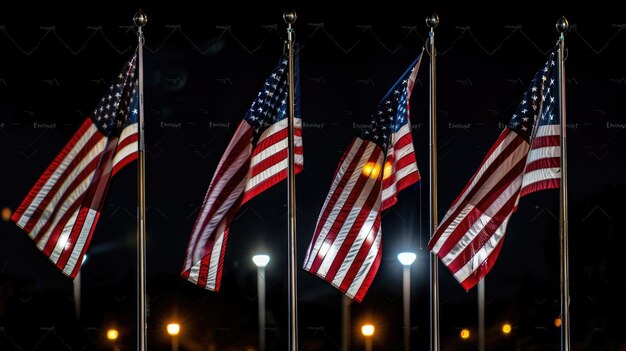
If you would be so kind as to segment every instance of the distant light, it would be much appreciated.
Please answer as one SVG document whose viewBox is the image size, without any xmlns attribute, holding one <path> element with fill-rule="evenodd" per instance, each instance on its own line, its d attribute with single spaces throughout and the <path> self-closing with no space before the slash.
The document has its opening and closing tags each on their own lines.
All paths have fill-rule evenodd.
<svg viewBox="0 0 626 351">
<path fill-rule="evenodd" d="M 412 252 L 402 252 L 397 255 L 397 257 L 400 263 L 405 266 L 409 266 L 414 262 L 416 258 L 416 254 Z"/>
<path fill-rule="evenodd" d="M 460 337 L 465 340 L 470 338 L 470 331 L 467 329 L 462 329 L 460 333 Z"/>
<path fill-rule="evenodd" d="M 555 328 L 556 327 L 558 328 L 561 327 L 562 322 L 560 318 L 557 317 L 554 321 Z"/>
<path fill-rule="evenodd" d="M 501 329 L 504 334 L 508 334 L 512 331 L 512 327 L 509 323 L 505 323 L 504 325 L 503 323 L 502 329 Z"/>
<path fill-rule="evenodd" d="M 8 207 L 4 207 L 1 212 L 1 216 L 4 221 L 9 221 L 10 219 L 12 214 L 12 210 Z"/>
<path fill-rule="evenodd" d="M 113 341 L 118 339 L 119 335 L 119 334 L 118 330 L 111 328 L 113 329 L 108 329 L 106 335 L 108 340 L 109 340 Z"/>
<path fill-rule="evenodd" d="M 270 256 L 268 255 L 263 254 L 259 255 L 256 255 L 252 257 L 252 261 L 254 262 L 257 267 L 266 267 L 270 260 Z"/>
<path fill-rule="evenodd" d="M 362 174 L 373 179 L 377 179 L 380 172 L 381 166 L 378 164 L 373 162 L 369 162 L 363 166 Z"/>
<path fill-rule="evenodd" d="M 167 332 L 169 335 L 174 336 L 178 335 L 180 331 L 180 325 L 177 323 L 171 323 L 166 326 Z"/>
<path fill-rule="evenodd" d="M 373 335 L 375 330 L 374 326 L 370 324 L 366 324 L 361 327 L 361 331 L 363 335 L 368 337 Z"/>
</svg>

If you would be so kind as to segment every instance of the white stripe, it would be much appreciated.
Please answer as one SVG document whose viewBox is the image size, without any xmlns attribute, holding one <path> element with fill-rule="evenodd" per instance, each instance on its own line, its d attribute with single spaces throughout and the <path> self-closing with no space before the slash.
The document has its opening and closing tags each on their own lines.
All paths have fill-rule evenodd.
<svg viewBox="0 0 626 351">
<path fill-rule="evenodd" d="M 219 265 L 219 261 L 221 257 L 221 253 L 224 239 L 224 234 L 226 227 L 224 221 L 222 221 L 216 230 L 216 238 L 214 244 L 212 248 L 211 256 L 208 267 L 207 278 L 207 284 L 206 289 L 215 290 L 217 283 L 217 276 Z"/>
<path fill-rule="evenodd" d="M 441 248 L 447 241 L 449 237 L 460 224 L 464 221 L 466 216 L 474 209 L 474 205 L 470 203 L 463 207 L 456 217 L 455 217 L 445 229 L 439 238 L 435 243 L 431 250 L 434 254 L 438 254 Z"/>
<path fill-rule="evenodd" d="M 361 174 L 361 172 L 353 172 L 350 176 L 330 213 L 324 223 L 320 223 L 321 216 L 325 213 L 330 200 L 332 199 L 339 184 L 346 174 L 357 153 L 364 141 L 359 138 L 355 138 L 351 148 L 347 154 L 336 175 L 321 211 L 316 226 L 316 233 L 318 227 L 323 226 L 311 248 L 310 246 L 305 260 L 305 269 L 310 270 L 314 260 L 318 255 L 323 256 L 330 245 L 323 245 L 327 235 L 335 220 Z M 360 171 L 367 162 L 375 146 L 375 143 L 369 143 L 366 147 L 361 157 L 357 162 L 355 169 Z M 323 248 L 324 252 L 320 252 Z"/>
<path fill-rule="evenodd" d="M 269 157 L 279 152 L 288 148 L 288 140 L 285 138 L 276 143 L 273 144 L 266 148 L 262 151 L 251 158 L 250 166 L 251 168 L 264 160 Z"/>
<path fill-rule="evenodd" d="M 52 233 L 56 228 L 62 218 L 70 207 L 80 199 L 81 199 L 90 184 L 95 172 L 95 169 L 82 181 L 60 206 L 55 217 L 54 218 L 52 223 L 44 234 L 37 243 L 43 245 L 44 247 Z M 76 218 L 73 216 L 67 223 L 61 223 L 64 227 L 64 233 L 68 226 L 70 231 Z M 34 239 L 36 234 L 40 228 L 35 229 L 29 233 L 30 237 Z M 80 205 L 77 210 L 77 212 L 80 208 Z M 61 240 L 60 236 L 58 240 Z"/>
<path fill-rule="evenodd" d="M 102 156 L 102 152 L 106 144 L 107 138 L 101 138 L 85 155 L 81 161 L 73 168 L 60 186 L 57 184 L 57 180 L 62 176 L 63 172 L 56 172 L 51 176 L 46 184 L 40 191 L 38 196 L 43 195 L 41 199 L 34 201 L 31 207 L 36 203 L 39 204 L 53 188 L 57 188 L 57 191 L 39 217 L 37 222 L 29 234 L 31 238 L 35 238 L 41 229 L 50 219 L 55 210 L 68 189 L 76 179 L 81 172 L 95 159 Z M 94 172 L 93 170 L 72 192 L 61 206 L 63 210 L 57 211 L 56 217 L 57 221 L 64 214 L 66 209 L 81 195 L 83 194 L 90 185 Z M 71 163 L 72 160 L 65 160 L 65 162 Z M 62 168 L 67 168 L 66 164 Z M 53 180 L 52 184 L 49 180 Z"/>
<path fill-rule="evenodd" d="M 520 193 L 521 177 L 521 173 L 500 195 L 497 199 L 492 202 L 489 206 L 472 224 L 464 235 L 458 240 L 453 248 L 441 259 L 444 264 L 448 265 L 462 253 L 467 247 L 489 223 L 492 219 L 506 204 L 512 198 L 518 199 Z M 512 215 L 512 210 L 506 216 L 507 220 Z"/>
<path fill-rule="evenodd" d="M 550 136 L 556 136 L 560 135 L 560 125 L 556 124 L 558 125 L 542 125 L 537 128 L 537 131 L 535 137 Z"/>
<path fill-rule="evenodd" d="M 378 196 L 375 203 L 359 231 L 347 254 L 341 263 L 341 265 L 336 274 L 334 280 L 333 278 L 334 283 L 341 284 L 357 256 L 360 249 L 372 230 L 377 218 L 380 214 L 381 201 L 379 196 Z M 352 226 L 352 223 L 346 232 L 347 233 Z M 357 216 L 361 209 L 362 208 L 358 208 Z M 369 190 L 366 195 L 369 196 Z M 341 248 L 340 244 L 337 248 Z M 342 244 L 344 239 L 341 239 Z M 344 229 L 345 225 L 341 228 Z"/>
<path fill-rule="evenodd" d="M 463 194 L 455 201 L 446 214 L 443 221 L 449 216 L 454 213 L 459 205 L 463 203 L 467 195 L 470 193 L 482 176 L 485 171 L 494 163 L 496 159 L 517 136 L 517 134 L 513 132 L 509 132 L 505 138 L 498 146 L 481 165 L 475 174 L 469 185 Z M 528 143 L 521 143 L 525 145 L 528 147 Z M 507 131 L 506 128 L 501 134 Z M 518 146 L 517 151 L 521 150 Z M 524 150 L 524 155 L 526 152 Z"/>
<path fill-rule="evenodd" d="M 380 182 L 369 177 L 366 182 L 339 231 L 336 236 L 330 248 L 326 254 L 320 266 L 317 271 L 317 274 L 325 277 L 334 261 L 339 250 L 344 242 L 347 235 L 350 231 L 355 221 L 359 216 L 363 204 L 370 195 L 372 191 L 376 191 L 379 194 L 381 189 L 374 189 L 375 186 L 380 186 Z M 364 224 L 362 229 L 366 228 L 367 232 L 372 225 L 370 217 L 373 211 L 368 214 L 368 219 Z M 380 195 L 378 195 L 376 205 L 372 208 L 380 207 Z M 383 159 L 382 154 L 380 154 L 376 164 L 381 164 Z M 359 239 L 358 236 L 354 243 L 357 243 Z M 362 169 L 361 166 L 358 170 Z M 363 237 L 359 240 L 362 241 Z"/>
<path fill-rule="evenodd" d="M 528 154 L 528 158 L 527 159 L 526 164 L 530 164 L 530 163 L 539 159 L 560 157 L 560 146 L 551 146 L 549 147 L 543 147 L 535 149 L 531 149 Z"/>
<path fill-rule="evenodd" d="M 76 239 L 72 252 L 63 270 L 64 273 L 69 276 L 72 273 L 85 244 L 86 241 L 92 228 L 98 212 L 90 208 L 85 219 L 85 221 L 82 227 L 79 235 Z M 63 251 L 64 247 L 57 246 L 52 254 L 60 255 Z M 58 249 L 58 254 L 55 253 Z"/>
<path fill-rule="evenodd" d="M 383 202 L 397 193 L 396 184 L 404 178 L 409 175 L 418 171 L 418 169 L 415 163 L 412 163 L 394 172 L 395 176 L 394 182 L 389 184 L 383 191 L 382 198 Z"/>
<path fill-rule="evenodd" d="M 75 222 L 81 208 L 78 208 L 72 215 L 69 221 L 65 225 L 56 242 L 55 247 L 49 257 L 50 260 L 56 264 L 60 256 L 59 247 L 63 248 L 66 244 L 68 240 L 72 230 Z M 43 251 L 45 245 L 39 248 Z"/>
<path fill-rule="evenodd" d="M 454 277 L 461 283 L 467 279 L 473 272 L 477 270 L 480 266 L 491 254 L 501 239 L 503 238 L 510 216 L 503 221 L 503 222 L 499 228 L 498 228 L 481 249 L 474 253 L 471 259 L 460 269 L 454 273 Z"/>
<path fill-rule="evenodd" d="M 71 162 L 84 147 L 85 145 L 97 131 L 97 129 L 92 123 L 90 126 L 67 154 L 57 167 L 54 172 L 42 187 L 20 219 L 17 224 L 23 228 L 31 217 L 41 201 L 45 198 L 47 193 L 53 188 L 57 180 L 64 172 Z"/>
<path fill-rule="evenodd" d="M 522 188 L 524 188 L 529 185 L 541 181 L 551 179 L 560 179 L 561 177 L 560 168 L 556 167 L 557 168 L 543 168 L 532 171 L 525 174 L 523 179 Z"/>
<path fill-rule="evenodd" d="M 245 192 L 246 192 L 267 180 L 269 178 L 279 173 L 284 170 L 288 167 L 288 159 L 284 159 L 277 163 L 257 174 L 253 177 L 248 180 L 245 187 Z"/>
<path fill-rule="evenodd" d="M 374 261 L 380 250 L 381 241 L 382 233 L 380 227 L 375 237 L 373 245 L 371 246 L 366 258 L 360 268 L 346 292 L 346 295 L 352 298 L 357 294 L 362 285 L 364 280 L 367 276 L 372 267 Z"/>
<path fill-rule="evenodd" d="M 193 266 L 189 268 L 185 268 L 188 269 L 190 272 L 188 277 L 187 280 L 194 284 L 198 284 L 199 273 L 201 264 L 201 261 L 197 261 Z"/>
</svg>

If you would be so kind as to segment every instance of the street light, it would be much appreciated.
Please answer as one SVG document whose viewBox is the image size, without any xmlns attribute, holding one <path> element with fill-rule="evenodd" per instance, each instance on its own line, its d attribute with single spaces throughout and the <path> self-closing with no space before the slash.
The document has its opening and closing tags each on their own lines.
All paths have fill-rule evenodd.
<svg viewBox="0 0 626 351">
<path fill-rule="evenodd" d="M 172 338 L 171 343 L 172 347 L 172 351 L 178 351 L 178 336 L 180 332 L 181 326 L 180 328 L 180 324 L 174 322 L 172 323 L 167 324 L 166 328 L 167 332 Z"/>
<path fill-rule="evenodd" d="M 402 252 L 397 255 L 398 260 L 403 266 L 403 301 L 404 299 L 403 307 L 404 351 L 410 351 L 410 268 L 416 258 L 416 254 L 412 252 Z"/>
<path fill-rule="evenodd" d="M 117 329 L 113 328 L 109 328 L 106 333 L 106 335 L 107 339 L 111 342 L 114 351 L 119 351 L 120 349 L 116 342 L 118 342 L 117 341 L 119 337 L 119 332 Z"/>
<path fill-rule="evenodd" d="M 502 329 L 503 334 L 507 335 L 512 331 L 512 327 L 511 324 L 507 323 L 506 323 L 502 325 Z"/>
<path fill-rule="evenodd" d="M 372 337 L 374 333 L 375 329 L 373 325 L 369 324 L 366 324 L 361 327 L 361 331 L 363 335 L 365 338 L 365 350 L 368 351 L 372 351 Z"/>
<path fill-rule="evenodd" d="M 270 260 L 270 255 L 260 254 L 252 257 L 252 260 L 257 267 L 257 277 L 258 299 L 258 312 L 259 338 L 259 351 L 265 351 L 265 281 L 265 268 Z"/>
<path fill-rule="evenodd" d="M 81 315 L 81 275 L 82 265 L 84 265 L 87 260 L 87 254 L 84 254 L 83 256 L 81 268 L 79 268 L 78 272 L 75 277 L 73 281 L 73 291 L 75 307 L 75 312 L 76 316 L 80 321 Z"/>
<path fill-rule="evenodd" d="M 461 339 L 465 340 L 469 339 L 470 335 L 470 333 L 469 329 L 462 329 L 460 333 L 460 335 Z"/>
</svg>

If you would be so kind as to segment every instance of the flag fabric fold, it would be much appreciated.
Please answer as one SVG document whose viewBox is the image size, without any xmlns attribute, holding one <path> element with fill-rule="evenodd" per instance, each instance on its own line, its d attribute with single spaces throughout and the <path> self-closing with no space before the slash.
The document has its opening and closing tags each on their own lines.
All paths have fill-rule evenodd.
<svg viewBox="0 0 626 351">
<path fill-rule="evenodd" d="M 521 197 L 540 190 L 560 187 L 560 123 L 558 93 L 557 68 L 553 51 L 543 67 L 536 74 L 508 125 L 491 148 L 475 173 L 461 193 L 452 204 L 429 243 L 429 247 L 448 268 L 465 289 L 469 290 L 487 274 L 494 264 L 502 246 L 507 224 Z"/>
<path fill-rule="evenodd" d="M 185 262 L 181 276 L 185 279 L 208 290 L 218 291 L 220 287 L 223 264 L 230 224 L 243 204 L 287 177 L 288 167 L 288 98 L 289 84 L 287 64 L 289 59 L 283 55 L 259 92 L 245 116 L 239 124 L 216 169 L 193 229 L 188 245 Z M 303 168 L 302 130 L 299 87 L 298 60 L 297 55 L 295 59 L 294 90 L 295 109 L 294 124 L 294 144 L 295 172 L 299 173 Z"/>
<path fill-rule="evenodd" d="M 35 241 L 37 247 L 66 275 L 74 278 L 79 270 L 96 226 L 111 178 L 126 165 L 137 158 L 138 105 L 137 76 L 137 50 L 103 96 L 91 116 L 84 121 L 78 130 L 41 176 L 13 215 L 11 219 Z"/>
<path fill-rule="evenodd" d="M 325 280 L 349 297 L 357 301 L 362 301 L 374 278 L 381 260 L 381 212 L 395 204 L 400 191 L 420 180 L 414 151 L 409 114 L 409 101 L 421 59 L 421 55 L 411 65 L 381 101 L 376 111 L 371 117 L 371 124 L 363 130 L 360 137 L 355 137 L 344 154 L 335 173 L 331 187 L 317 221 L 316 228 L 305 258 L 303 268 Z"/>
</svg>

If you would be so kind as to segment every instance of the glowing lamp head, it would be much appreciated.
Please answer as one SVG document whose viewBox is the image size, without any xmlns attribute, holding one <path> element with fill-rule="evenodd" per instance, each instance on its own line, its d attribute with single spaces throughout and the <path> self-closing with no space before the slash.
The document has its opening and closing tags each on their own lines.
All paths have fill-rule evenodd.
<svg viewBox="0 0 626 351">
<path fill-rule="evenodd" d="M 512 330 L 512 326 L 508 323 L 504 323 L 502 327 L 502 333 L 505 334 L 509 334 Z"/>
<path fill-rule="evenodd" d="M 410 266 L 414 262 L 416 258 L 416 254 L 412 252 L 402 252 L 397 255 L 397 257 L 400 263 L 404 266 Z"/>
<path fill-rule="evenodd" d="M 361 327 L 361 331 L 364 336 L 369 337 L 373 335 L 375 331 L 375 330 L 374 326 L 370 324 L 366 324 Z"/>
<path fill-rule="evenodd" d="M 262 255 L 256 255 L 252 257 L 252 260 L 256 266 L 261 268 L 266 267 L 270 260 L 270 256 L 268 255 L 260 254 Z"/>
<path fill-rule="evenodd" d="M 119 334 L 118 330 L 111 328 L 113 329 L 108 329 L 106 335 L 107 339 L 113 341 L 117 340 L 119 336 Z"/>
<path fill-rule="evenodd" d="M 166 326 L 167 333 L 172 336 L 175 336 L 179 334 L 180 332 L 180 325 L 177 323 L 171 323 Z"/>
<path fill-rule="evenodd" d="M 462 329 L 460 333 L 460 335 L 461 339 L 465 340 L 469 339 L 470 335 L 470 331 L 467 329 Z"/>
</svg>

